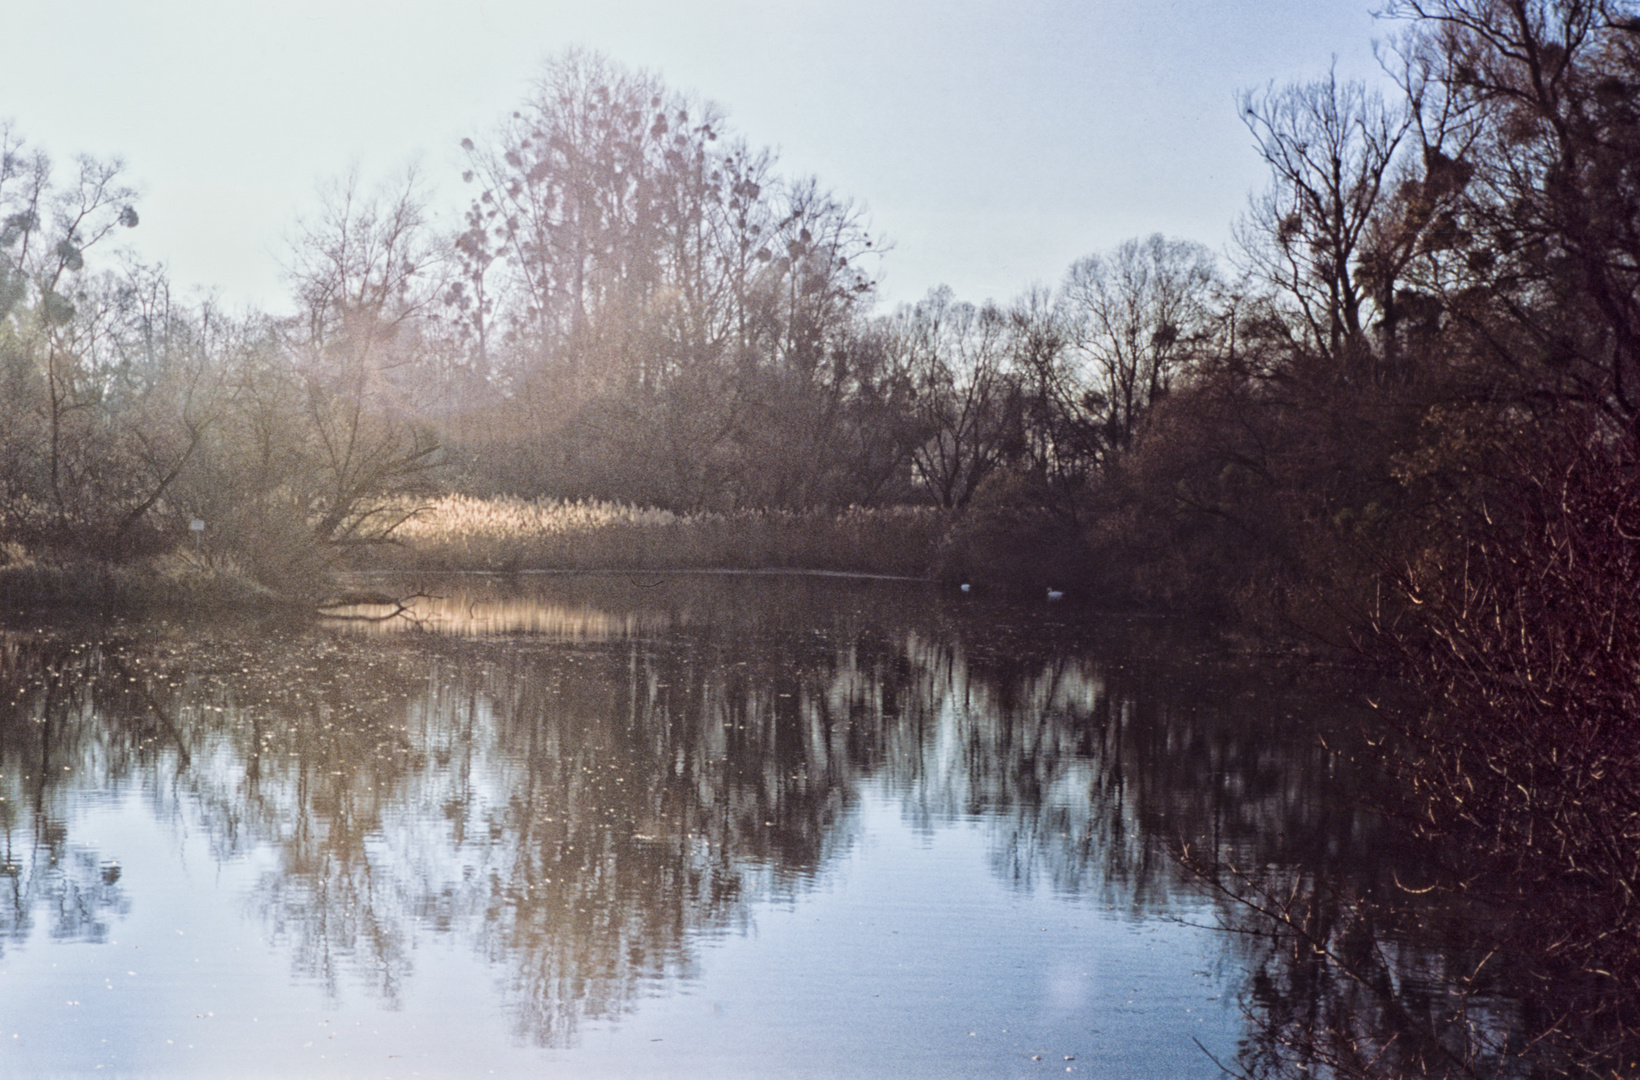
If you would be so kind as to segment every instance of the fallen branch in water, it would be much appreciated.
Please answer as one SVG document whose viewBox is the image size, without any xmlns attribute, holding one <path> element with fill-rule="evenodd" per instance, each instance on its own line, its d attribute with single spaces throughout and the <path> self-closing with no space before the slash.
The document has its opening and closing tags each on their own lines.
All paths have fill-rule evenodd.
<svg viewBox="0 0 1640 1080">
<path fill-rule="evenodd" d="M 316 605 L 316 611 L 323 618 L 341 621 L 372 622 L 386 622 L 407 615 L 412 609 L 415 601 L 440 599 L 432 594 L 419 591 L 405 596 L 394 596 L 377 592 L 356 592 L 344 593 L 340 597 Z M 334 609 L 357 607 L 388 607 L 393 610 L 383 614 L 345 613 Z"/>
</svg>

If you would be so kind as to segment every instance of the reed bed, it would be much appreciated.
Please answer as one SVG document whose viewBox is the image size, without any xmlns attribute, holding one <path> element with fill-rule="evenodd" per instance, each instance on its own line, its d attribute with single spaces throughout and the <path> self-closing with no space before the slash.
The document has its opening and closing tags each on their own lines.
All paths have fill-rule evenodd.
<svg viewBox="0 0 1640 1080">
<path fill-rule="evenodd" d="M 944 514 L 932 508 L 852 508 L 841 511 L 750 511 L 683 514 L 613 503 L 447 495 L 418 505 L 417 512 L 394 533 L 395 545 L 372 554 L 372 562 L 384 568 L 434 570 L 484 570 L 643 571 L 733 569 L 797 569 L 920 577 L 927 574 L 947 522 Z"/>
</svg>

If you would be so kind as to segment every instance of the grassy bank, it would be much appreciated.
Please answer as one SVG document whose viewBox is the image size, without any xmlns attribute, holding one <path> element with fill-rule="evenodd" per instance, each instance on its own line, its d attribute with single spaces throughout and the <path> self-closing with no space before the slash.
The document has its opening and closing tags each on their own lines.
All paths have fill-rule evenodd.
<svg viewBox="0 0 1640 1080">
<path fill-rule="evenodd" d="M 394 533 L 395 545 L 369 552 L 370 567 L 433 570 L 600 570 L 801 569 L 912 576 L 926 575 L 946 526 L 946 516 L 931 508 L 851 509 L 844 511 L 754 511 L 682 514 L 610 503 L 535 501 L 506 497 L 484 499 L 452 494 L 427 502 Z"/>
<path fill-rule="evenodd" d="M 347 569 L 520 571 L 811 570 L 918 577 L 928 574 L 947 524 L 947 516 L 930 508 L 791 512 L 770 511 L 682 514 L 610 503 L 534 501 L 505 497 L 485 499 L 451 495 L 404 506 L 409 518 L 394 532 L 393 543 L 351 552 Z M 68 554 L 46 555 L 9 542 L 0 546 L 0 616 L 17 617 L 47 613 L 158 615 L 238 610 L 309 610 L 337 590 L 317 549 L 295 569 L 262 582 L 230 554 L 182 548 L 154 557 L 116 563 Z"/>
<path fill-rule="evenodd" d="M 119 565 L 87 558 L 33 555 L 14 543 L 0 544 L 0 617 L 10 618 L 54 614 L 176 615 L 228 611 L 285 611 L 298 603 L 259 584 L 230 560 L 205 558 L 181 551 Z"/>
</svg>

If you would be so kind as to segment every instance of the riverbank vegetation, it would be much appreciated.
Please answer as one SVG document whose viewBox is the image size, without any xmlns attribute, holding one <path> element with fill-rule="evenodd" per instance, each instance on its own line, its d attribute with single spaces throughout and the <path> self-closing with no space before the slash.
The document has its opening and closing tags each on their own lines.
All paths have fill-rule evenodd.
<svg viewBox="0 0 1640 1080">
<path fill-rule="evenodd" d="M 848 508 L 841 510 L 757 510 L 677 512 L 590 501 L 527 500 L 503 496 L 484 499 L 452 494 L 406 504 L 413 512 L 394 534 L 395 544 L 368 557 L 371 567 L 408 570 L 563 571 L 766 570 L 810 570 L 913 577 L 924 576 L 945 530 L 946 516 L 933 507 Z"/>
<path fill-rule="evenodd" d="M 1388 718 L 1410 826 L 1465 856 L 1444 887 L 1529 894 L 1553 933 L 1532 945 L 1548 968 L 1609 990 L 1602 1049 L 1565 1060 L 1612 1063 L 1630 1048 L 1640 990 L 1640 743 L 1634 736 L 1640 661 L 1633 604 L 1640 526 L 1640 9 L 1626 0 L 1396 0 L 1382 54 L 1394 94 L 1332 77 L 1247 91 L 1238 106 L 1271 179 L 1249 204 L 1227 263 L 1193 242 L 1149 236 L 1077 261 L 1057 288 L 1034 287 L 1009 303 L 965 303 L 945 289 L 885 314 L 871 307 L 882 245 L 853 204 L 736 137 L 720 111 L 600 57 L 569 52 L 548 65 L 532 95 L 497 128 L 463 141 L 467 207 L 454 227 L 436 226 L 416 175 L 375 191 L 344 181 L 299 229 L 289 264 L 296 316 L 235 315 L 174 297 L 157 269 L 102 252 L 139 219 L 115 164 L 84 159 L 63 173 L 7 128 L 0 140 L 0 536 L 11 553 L 0 587 L 45 589 L 43 566 L 145 566 L 181 552 L 270 593 L 315 603 L 339 565 L 569 569 L 778 566 L 908 573 L 1081 595 L 1096 602 L 1209 613 L 1313 646 L 1352 650 L 1411 674 L 1432 704 Z"/>
</svg>

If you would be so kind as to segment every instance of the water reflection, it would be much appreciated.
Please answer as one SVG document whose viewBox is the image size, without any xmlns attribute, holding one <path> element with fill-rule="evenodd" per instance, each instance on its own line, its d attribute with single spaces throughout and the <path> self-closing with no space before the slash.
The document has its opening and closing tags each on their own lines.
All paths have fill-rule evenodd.
<svg viewBox="0 0 1640 1080">
<path fill-rule="evenodd" d="M 922 830 L 973 817 L 987 824 L 993 874 L 1019 890 L 1042 890 L 1144 916 L 1198 903 L 1199 883 L 1170 853 L 1184 843 L 1226 865 L 1331 867 L 1353 879 L 1384 873 L 1375 829 L 1311 699 L 1245 673 L 1208 672 L 1166 627 L 1130 621 L 1089 633 L 1044 624 L 1042 612 L 949 605 L 922 587 L 796 579 L 565 579 L 518 582 L 431 582 L 413 620 L 107 633 L 89 641 L 18 632 L 0 638 L 0 768 L 8 898 L 0 933 L 96 940 L 125 909 L 118 867 L 69 836 L 76 804 L 135 790 L 162 819 L 186 808 L 205 824 L 217 859 L 276 851 L 249 902 L 265 932 L 288 948 L 296 974 L 336 993 L 356 979 L 391 1006 L 416 974 L 415 940 L 428 934 L 456 936 L 494 965 L 520 1036 L 543 1046 L 573 1045 L 582 1023 L 625 1014 L 649 989 L 695 972 L 702 941 L 745 925 L 752 901 L 804 893 L 861 837 L 860 794 L 867 783 L 893 791 L 905 820 Z"/>
</svg>

